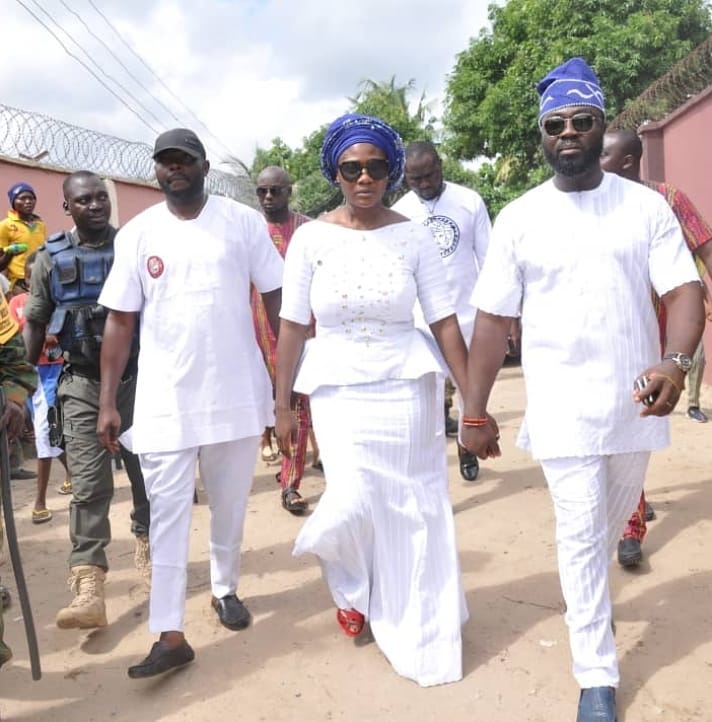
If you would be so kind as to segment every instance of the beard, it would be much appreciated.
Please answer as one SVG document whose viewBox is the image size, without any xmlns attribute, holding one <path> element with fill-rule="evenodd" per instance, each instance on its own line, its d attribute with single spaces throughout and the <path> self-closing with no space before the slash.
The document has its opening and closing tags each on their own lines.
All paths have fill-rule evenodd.
<svg viewBox="0 0 712 722">
<path fill-rule="evenodd" d="M 598 140 L 588 147 L 582 147 L 583 152 L 574 158 L 560 157 L 555 150 L 542 146 L 543 152 L 546 159 L 556 174 L 568 177 L 574 177 L 583 174 L 594 167 L 599 161 L 603 148 L 603 139 L 602 135 Z"/>
<path fill-rule="evenodd" d="M 168 182 L 164 182 L 158 181 L 160 187 L 166 196 L 179 204 L 190 202 L 200 197 L 204 191 L 204 184 L 205 180 L 202 176 L 189 180 L 189 185 L 179 190 L 173 190 Z"/>
</svg>

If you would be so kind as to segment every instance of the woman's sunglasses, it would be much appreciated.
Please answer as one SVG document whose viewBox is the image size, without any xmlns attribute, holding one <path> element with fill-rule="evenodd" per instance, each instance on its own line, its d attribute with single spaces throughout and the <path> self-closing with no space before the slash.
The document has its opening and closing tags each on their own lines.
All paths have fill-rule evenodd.
<svg viewBox="0 0 712 722">
<path fill-rule="evenodd" d="M 551 137 L 557 137 L 563 133 L 567 125 L 568 121 L 570 121 L 575 131 L 581 133 L 586 133 L 591 131 L 597 119 L 596 116 L 590 113 L 578 113 L 568 118 L 561 116 L 550 116 L 544 119 L 541 125 L 546 134 Z"/>
<path fill-rule="evenodd" d="M 377 159 L 369 159 L 364 165 L 359 161 L 345 161 L 338 166 L 340 174 L 345 181 L 349 182 L 353 182 L 357 181 L 365 170 L 372 180 L 379 181 L 384 179 L 388 176 L 389 168 L 388 160 L 376 158 Z"/>
</svg>

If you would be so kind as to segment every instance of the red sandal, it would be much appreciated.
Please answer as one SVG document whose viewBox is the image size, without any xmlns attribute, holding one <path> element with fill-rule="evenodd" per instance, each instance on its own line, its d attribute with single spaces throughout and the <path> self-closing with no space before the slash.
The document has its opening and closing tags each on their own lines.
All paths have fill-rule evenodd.
<svg viewBox="0 0 712 722">
<path fill-rule="evenodd" d="M 349 637 L 357 637 L 362 632 L 365 622 L 365 618 L 363 614 L 353 609 L 337 609 L 337 620 L 343 631 Z"/>
</svg>

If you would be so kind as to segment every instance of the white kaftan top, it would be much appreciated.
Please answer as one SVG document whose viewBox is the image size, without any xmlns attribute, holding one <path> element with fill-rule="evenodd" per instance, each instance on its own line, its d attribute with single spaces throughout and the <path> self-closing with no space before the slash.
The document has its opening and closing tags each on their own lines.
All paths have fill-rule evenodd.
<svg viewBox="0 0 712 722">
<path fill-rule="evenodd" d="M 271 384 L 255 336 L 250 307 L 250 282 L 261 292 L 273 291 L 281 286 L 283 263 L 269 236 L 264 219 L 257 211 L 229 199 L 211 196 L 195 220 L 180 220 L 161 202 L 138 215 L 119 231 L 115 243 L 115 260 L 98 302 L 115 311 L 140 312 L 140 351 L 132 445 L 135 453 L 172 451 L 259 435 L 273 420 Z"/>
<path fill-rule="evenodd" d="M 659 362 L 661 356 L 657 322 L 651 300 L 651 285 L 660 296 L 687 282 L 698 281 L 698 275 L 676 219 L 663 197 L 645 186 L 607 173 L 595 190 L 569 193 L 557 190 L 551 179 L 503 208 L 495 223 L 488 256 L 473 297 L 479 309 L 499 316 L 522 316 L 522 364 L 527 388 L 527 408 L 519 444 L 530 449 L 536 459 L 635 452 L 661 448 L 669 442 L 667 418 L 639 416 L 640 406 L 632 400 L 633 381 L 648 367 Z"/>
<path fill-rule="evenodd" d="M 393 210 L 429 228 L 442 258 L 459 323 L 468 345 L 476 311 L 472 298 L 473 291 L 488 250 L 491 227 L 489 216 L 482 198 L 474 190 L 446 181 L 442 194 L 436 200 L 428 201 L 422 200 L 411 190 L 393 206 Z"/>
<path fill-rule="evenodd" d="M 423 333 L 414 328 L 413 309 L 417 296 L 421 303 L 426 321 L 432 323 L 454 313 L 443 267 L 429 231 L 415 223 L 403 222 L 368 231 L 350 229 L 336 224 L 315 221 L 297 228 L 286 255 L 281 317 L 292 322 L 308 325 L 313 311 L 316 322 L 316 336 L 307 341 L 294 388 L 298 392 L 309 394 L 322 385 L 349 385 L 389 379 L 414 379 L 427 373 L 442 371 L 437 354 Z"/>
</svg>

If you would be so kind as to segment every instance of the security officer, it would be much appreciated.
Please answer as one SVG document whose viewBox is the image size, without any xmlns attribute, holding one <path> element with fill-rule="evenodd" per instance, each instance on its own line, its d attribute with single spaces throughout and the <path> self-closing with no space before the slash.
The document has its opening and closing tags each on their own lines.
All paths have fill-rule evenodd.
<svg viewBox="0 0 712 722">
<path fill-rule="evenodd" d="M 57 613 L 56 623 L 59 628 L 89 628 L 107 625 L 104 596 L 104 580 L 108 565 L 105 549 L 110 540 L 109 508 L 114 489 L 110 455 L 98 441 L 96 427 L 99 408 L 99 358 L 106 311 L 96 302 L 113 261 L 113 242 L 117 230 L 109 224 L 111 205 L 105 183 L 90 171 L 78 171 L 67 177 L 63 185 L 65 211 L 75 222 L 75 230 L 52 235 L 37 256 L 30 295 L 25 307 L 25 337 L 29 362 L 36 363 L 47 331 L 58 337 L 65 361 L 57 392 L 68 466 L 73 485 L 73 496 L 70 508 L 70 537 L 72 545 L 69 561 L 71 576 L 70 585 L 75 595 L 70 605 Z M 148 539 L 149 509 L 138 458 L 122 447 L 121 452 L 131 484 L 133 497 L 132 530 L 136 537 L 135 565 L 146 583 L 151 578 Z M 132 425 L 137 353 L 135 348 L 118 392 L 117 404 L 122 418 L 122 430 Z"/>
</svg>

